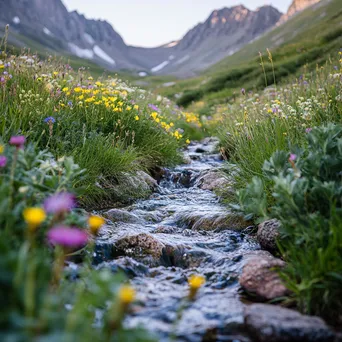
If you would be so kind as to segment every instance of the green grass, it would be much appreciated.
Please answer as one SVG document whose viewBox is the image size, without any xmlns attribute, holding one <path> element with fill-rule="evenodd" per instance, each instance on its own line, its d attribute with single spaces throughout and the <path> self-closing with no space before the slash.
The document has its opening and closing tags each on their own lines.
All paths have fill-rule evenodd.
<svg viewBox="0 0 342 342">
<path fill-rule="evenodd" d="M 144 194 L 137 190 L 135 194 L 119 186 L 131 174 L 138 170 L 148 171 L 158 166 L 172 166 L 182 161 L 179 148 L 185 144 L 185 140 L 194 136 L 201 136 L 200 123 L 197 116 L 184 113 L 178 109 L 168 99 L 159 99 L 154 95 L 140 89 L 132 87 L 116 77 L 104 77 L 97 81 L 84 69 L 74 71 L 67 68 L 67 61 L 60 58 L 52 58 L 41 60 L 35 56 L 33 66 L 23 58 L 33 58 L 30 54 L 24 53 L 18 57 L 12 56 L 3 58 L 4 62 L 10 62 L 11 66 L 6 71 L 4 84 L 0 88 L 0 133 L 2 142 L 7 142 L 12 135 L 20 134 L 26 136 L 29 141 L 35 142 L 40 149 L 49 149 L 56 159 L 66 156 L 72 156 L 81 167 L 87 169 L 87 176 L 82 185 L 86 188 L 87 195 L 83 197 L 83 204 L 90 208 L 106 207 L 121 200 L 131 200 Z M 51 116 L 56 121 L 50 125 L 43 120 Z M 150 108 L 150 104 L 158 105 L 158 112 L 154 113 L 155 109 Z M 192 121 L 188 122 L 189 116 Z"/>
</svg>

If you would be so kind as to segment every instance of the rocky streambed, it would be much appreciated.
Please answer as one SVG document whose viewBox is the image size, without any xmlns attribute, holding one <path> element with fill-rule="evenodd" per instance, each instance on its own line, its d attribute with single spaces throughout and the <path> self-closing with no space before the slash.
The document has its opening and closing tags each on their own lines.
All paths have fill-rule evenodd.
<svg viewBox="0 0 342 342">
<path fill-rule="evenodd" d="M 268 304 L 248 304 L 241 294 L 243 288 L 258 300 L 266 301 L 285 295 L 286 291 L 273 269 L 284 265 L 283 261 L 275 258 L 268 252 L 262 251 L 258 242 L 249 235 L 248 224 L 221 204 L 212 190 L 228 188 L 231 182 L 220 170 L 222 163 L 220 155 L 214 153 L 217 142 L 215 139 L 207 139 L 200 144 L 191 144 L 185 154 L 188 163 L 169 171 L 165 169 L 158 182 L 153 179 L 147 181 L 155 189 L 149 199 L 140 201 L 129 207 L 122 209 L 112 209 L 102 214 L 107 218 L 107 223 L 97 241 L 94 259 L 95 267 L 123 271 L 130 279 L 137 292 L 137 301 L 125 323 L 128 327 L 142 325 L 156 335 L 159 341 L 170 341 L 170 334 L 175 333 L 177 341 L 229 341 L 233 342 L 262 341 L 333 341 L 337 337 L 320 318 L 303 316 L 295 311 Z M 202 274 L 206 279 L 206 284 L 199 292 L 196 300 L 184 310 L 181 320 L 175 327 L 174 322 L 182 300 L 188 293 L 187 278 L 193 274 Z"/>
</svg>

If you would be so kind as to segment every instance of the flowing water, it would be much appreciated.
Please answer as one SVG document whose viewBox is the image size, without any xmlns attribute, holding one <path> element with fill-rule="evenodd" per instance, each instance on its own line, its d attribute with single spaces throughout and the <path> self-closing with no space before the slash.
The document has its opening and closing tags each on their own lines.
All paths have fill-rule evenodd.
<svg viewBox="0 0 342 342">
<path fill-rule="evenodd" d="M 142 325 L 156 335 L 159 341 L 170 341 L 170 332 L 176 332 L 176 341 L 250 341 L 243 329 L 243 310 L 244 306 L 239 293 L 238 277 L 246 260 L 259 248 L 258 244 L 242 231 L 230 230 L 231 227 L 222 225 L 218 218 L 227 215 L 227 208 L 223 206 L 213 192 L 201 189 L 197 183 L 200 176 L 223 166 L 219 155 L 213 154 L 216 141 L 212 139 L 203 144 L 191 145 L 185 153 L 191 162 L 166 172 L 154 194 L 148 199 L 139 202 L 125 209 L 124 215 L 117 215 L 104 231 L 97 244 L 96 261 L 97 267 L 109 267 L 115 271 L 119 269 L 124 271 L 130 278 L 137 292 L 137 303 L 125 323 L 128 326 Z M 199 292 L 196 300 L 185 308 L 178 324 L 174 325 L 177 312 L 188 292 L 187 278 L 193 274 L 200 274 L 206 277 L 206 284 Z M 144 241 L 153 238 L 147 249 L 136 241 L 120 247 L 118 241 L 124 237 L 142 234 Z M 219 226 L 215 228 L 215 222 L 220 222 Z"/>
</svg>

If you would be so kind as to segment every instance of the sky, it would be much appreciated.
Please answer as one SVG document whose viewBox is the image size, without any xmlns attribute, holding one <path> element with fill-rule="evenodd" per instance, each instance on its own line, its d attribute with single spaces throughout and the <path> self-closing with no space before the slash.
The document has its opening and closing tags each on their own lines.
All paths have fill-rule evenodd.
<svg viewBox="0 0 342 342">
<path fill-rule="evenodd" d="M 69 10 L 76 10 L 90 19 L 106 19 L 122 37 L 127 44 L 136 46 L 151 47 L 158 46 L 182 38 L 187 31 L 198 23 L 204 21 L 210 14 L 213 10 L 240 4 L 244 4 L 247 8 L 252 9 L 265 5 L 271 4 L 283 12 L 285 12 L 293 0 L 62 0 Z"/>
</svg>

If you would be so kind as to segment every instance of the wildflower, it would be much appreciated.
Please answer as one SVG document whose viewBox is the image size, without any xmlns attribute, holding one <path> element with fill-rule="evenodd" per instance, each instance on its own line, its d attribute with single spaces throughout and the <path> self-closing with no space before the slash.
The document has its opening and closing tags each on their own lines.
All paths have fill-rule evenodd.
<svg viewBox="0 0 342 342">
<path fill-rule="evenodd" d="M 151 112 L 151 116 L 154 120 L 155 119 L 158 117 L 158 113 L 157 112 L 153 112 L 152 114 Z"/>
<path fill-rule="evenodd" d="M 0 144 L 0 154 L 2 154 L 3 153 L 5 148 L 4 145 Z"/>
<path fill-rule="evenodd" d="M 37 208 L 31 207 L 33 208 L 26 208 L 23 213 L 23 215 L 24 219 L 27 224 L 30 231 L 34 231 L 43 223 L 46 218 L 46 214 L 44 210 L 41 208 Z"/>
<path fill-rule="evenodd" d="M 120 303 L 126 306 L 133 302 L 135 298 L 135 291 L 132 287 L 128 285 L 124 285 L 119 289 L 118 296 Z"/>
<path fill-rule="evenodd" d="M 139 108 L 139 105 L 134 105 L 133 109 L 134 108 L 136 110 L 140 109 Z"/>
<path fill-rule="evenodd" d="M 66 192 L 60 192 L 48 198 L 44 201 L 44 207 L 47 213 L 60 214 L 68 211 L 75 207 L 75 199 L 74 195 Z"/>
<path fill-rule="evenodd" d="M 205 282 L 205 278 L 203 276 L 197 275 L 192 275 L 188 280 L 190 291 L 189 296 L 190 300 L 194 299 L 194 298 L 198 291 L 202 286 Z"/>
<path fill-rule="evenodd" d="M 67 103 L 69 107 L 72 107 L 73 105 L 72 101 L 68 101 L 68 103 Z"/>
<path fill-rule="evenodd" d="M 291 153 L 289 158 L 290 159 L 288 160 L 293 162 L 297 159 L 297 155 L 292 153 Z"/>
<path fill-rule="evenodd" d="M 153 104 L 148 104 L 148 107 L 157 112 L 161 111 L 160 110 L 158 107 Z"/>
<path fill-rule="evenodd" d="M 6 166 L 7 162 L 7 158 L 5 156 L 1 155 L 0 158 L 0 168 L 2 168 Z"/>
<path fill-rule="evenodd" d="M 88 220 L 88 224 L 91 232 L 93 235 L 97 235 L 98 233 L 98 232 L 105 222 L 105 221 L 102 217 L 93 215 L 94 216 L 90 216 Z"/>
<path fill-rule="evenodd" d="M 10 139 L 9 143 L 12 145 L 17 147 L 18 148 L 22 148 L 24 145 L 26 141 L 26 138 L 23 136 L 12 136 Z"/>
<path fill-rule="evenodd" d="M 73 228 L 61 225 L 53 227 L 48 233 L 47 236 L 49 242 L 53 245 L 59 245 L 65 247 L 74 247 L 74 248 L 83 246 L 87 243 L 88 237 L 85 231 L 81 230 L 77 228 Z"/>
<path fill-rule="evenodd" d="M 137 114 L 135 117 L 136 122 L 137 121 L 141 120 L 140 119 L 140 118 Z"/>
<path fill-rule="evenodd" d="M 306 128 L 305 132 L 306 130 L 306 133 L 310 133 L 312 130 L 312 128 Z"/>
<path fill-rule="evenodd" d="M 245 89 L 243 87 L 241 90 L 242 95 L 245 95 L 246 93 Z"/>
<path fill-rule="evenodd" d="M 186 140 L 186 144 L 190 144 L 191 141 L 188 139 Z"/>
<path fill-rule="evenodd" d="M 44 119 L 45 124 L 46 123 L 51 124 L 55 123 L 55 121 L 56 121 L 54 117 L 50 116 Z"/>
</svg>

